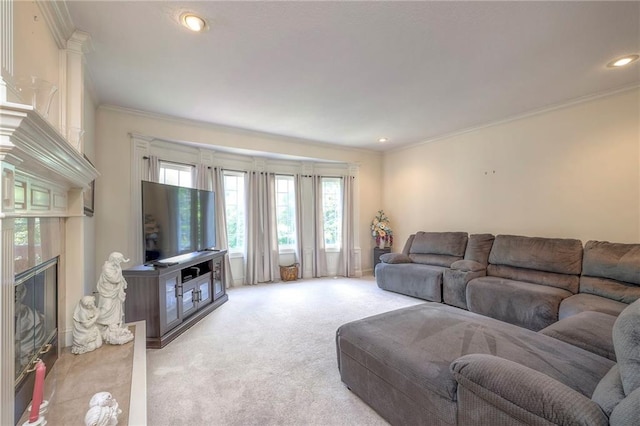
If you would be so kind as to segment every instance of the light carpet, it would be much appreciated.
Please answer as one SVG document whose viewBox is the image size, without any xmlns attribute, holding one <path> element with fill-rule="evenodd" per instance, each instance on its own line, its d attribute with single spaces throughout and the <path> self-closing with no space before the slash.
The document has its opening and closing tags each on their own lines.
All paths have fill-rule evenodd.
<svg viewBox="0 0 640 426">
<path fill-rule="evenodd" d="M 228 289 L 229 301 L 203 319 L 163 349 L 147 351 L 148 425 L 385 425 L 385 421 L 341 383 L 337 365 L 335 334 L 338 327 L 346 322 L 423 302 L 415 299 L 379 289 L 372 276 L 356 279 L 335 278 L 303 280 Z"/>
</svg>

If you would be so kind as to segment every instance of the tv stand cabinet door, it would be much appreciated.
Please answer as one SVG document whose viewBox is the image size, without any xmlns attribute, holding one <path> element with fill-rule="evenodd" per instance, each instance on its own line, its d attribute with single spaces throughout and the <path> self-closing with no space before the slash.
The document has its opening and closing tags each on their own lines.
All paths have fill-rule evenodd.
<svg viewBox="0 0 640 426">
<path fill-rule="evenodd" d="M 159 277 L 160 307 L 160 337 L 181 323 L 183 318 L 182 309 L 182 287 L 178 271 Z"/>
<path fill-rule="evenodd" d="M 212 272 L 213 278 L 212 282 L 213 286 L 213 301 L 217 300 L 225 294 L 225 285 L 224 256 L 219 256 L 213 260 L 213 265 Z"/>
</svg>

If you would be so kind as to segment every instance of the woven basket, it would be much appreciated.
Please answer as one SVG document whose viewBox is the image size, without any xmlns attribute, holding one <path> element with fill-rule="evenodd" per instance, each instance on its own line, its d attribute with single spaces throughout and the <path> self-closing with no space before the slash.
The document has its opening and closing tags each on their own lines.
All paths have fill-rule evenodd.
<svg viewBox="0 0 640 426">
<path fill-rule="evenodd" d="M 288 266 L 280 266 L 280 271 L 281 279 L 284 281 L 295 281 L 298 277 L 299 265 L 300 264 L 296 263 Z"/>
</svg>

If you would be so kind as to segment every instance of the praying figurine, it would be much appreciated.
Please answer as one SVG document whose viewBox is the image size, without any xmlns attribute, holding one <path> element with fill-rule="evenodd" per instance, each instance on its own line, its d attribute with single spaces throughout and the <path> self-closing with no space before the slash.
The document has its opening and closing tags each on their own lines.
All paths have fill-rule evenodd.
<svg viewBox="0 0 640 426">
<path fill-rule="evenodd" d="M 103 265 L 101 275 L 97 283 L 97 289 L 100 297 L 98 301 L 99 315 L 97 322 L 101 327 L 103 340 L 107 343 L 112 344 L 123 344 L 133 340 L 133 334 L 128 328 L 123 327 L 124 319 L 124 304 L 126 296 L 125 291 L 127 284 L 122 274 L 122 270 L 120 264 L 128 262 L 120 252 L 114 252 L 109 255 L 108 259 Z"/>
<path fill-rule="evenodd" d="M 81 354 L 92 351 L 102 346 L 103 340 L 99 329 L 97 323 L 99 316 L 99 311 L 95 304 L 95 297 L 91 296 L 84 296 L 79 301 L 74 311 L 73 318 L 73 334 L 72 347 L 71 352 L 74 354 Z"/>
<path fill-rule="evenodd" d="M 15 286 L 15 306 L 14 310 L 15 324 L 15 346 L 16 368 L 21 369 L 29 363 L 35 353 L 45 341 L 46 334 L 44 315 L 24 301 L 27 295 L 27 287 L 23 284 L 19 284 Z"/>
<path fill-rule="evenodd" d="M 116 400 L 109 392 L 98 392 L 91 397 L 89 404 L 90 407 L 85 416 L 85 426 L 114 426 L 118 424 L 117 416 L 122 413 Z"/>
</svg>

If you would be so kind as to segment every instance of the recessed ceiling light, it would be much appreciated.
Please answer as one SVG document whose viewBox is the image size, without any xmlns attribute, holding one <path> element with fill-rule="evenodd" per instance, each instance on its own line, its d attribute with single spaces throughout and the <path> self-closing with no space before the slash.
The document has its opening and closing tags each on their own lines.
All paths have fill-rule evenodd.
<svg viewBox="0 0 640 426">
<path fill-rule="evenodd" d="M 181 16 L 180 20 L 183 25 L 192 31 L 199 32 L 205 29 L 206 25 L 206 21 L 202 18 L 192 13 L 186 13 Z"/>
<path fill-rule="evenodd" d="M 388 141 L 388 138 L 386 138 L 382 137 L 384 138 L 379 138 L 378 141 L 380 143 L 384 143 Z"/>
<path fill-rule="evenodd" d="M 640 56 L 638 55 L 629 55 L 615 59 L 607 64 L 607 67 L 613 68 L 622 67 L 631 63 L 637 60 Z"/>
</svg>

